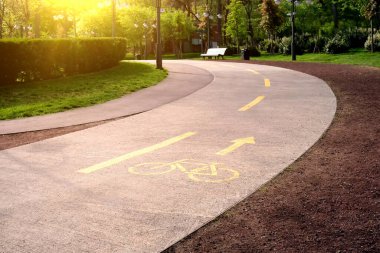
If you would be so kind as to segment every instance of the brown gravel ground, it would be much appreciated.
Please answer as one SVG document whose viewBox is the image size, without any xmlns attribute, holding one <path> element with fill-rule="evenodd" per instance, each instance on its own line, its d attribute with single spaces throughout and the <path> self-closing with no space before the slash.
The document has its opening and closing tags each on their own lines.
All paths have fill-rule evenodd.
<svg viewBox="0 0 380 253">
<path fill-rule="evenodd" d="M 336 117 L 328 131 L 309 151 L 273 180 L 243 201 L 213 221 L 166 250 L 165 253 L 178 252 L 380 252 L 380 164 L 379 160 L 380 146 L 379 140 L 380 106 L 380 68 L 294 62 L 265 62 L 253 61 L 253 63 L 283 67 L 307 73 L 325 80 L 331 87 L 338 99 L 338 107 Z M 78 126 L 26 133 L 6 135 L 0 135 L 0 150 L 26 144 L 94 126 L 105 122 L 99 122 Z"/>
<path fill-rule="evenodd" d="M 214 221 L 206 225 L 170 248 L 165 252 L 340 252 L 380 252 L 380 165 L 379 161 L 380 147 L 379 143 L 380 103 L 380 69 L 376 68 L 308 63 L 274 62 L 255 62 L 254 63 L 283 67 L 307 73 L 319 77 L 328 83 L 337 97 L 338 103 L 336 118 L 327 132 L 309 151 L 273 180 L 239 204 L 226 212 Z"/>
</svg>

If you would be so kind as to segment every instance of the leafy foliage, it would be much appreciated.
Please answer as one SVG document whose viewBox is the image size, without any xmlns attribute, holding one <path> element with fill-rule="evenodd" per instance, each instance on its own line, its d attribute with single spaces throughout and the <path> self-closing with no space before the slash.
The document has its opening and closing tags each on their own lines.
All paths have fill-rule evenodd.
<svg viewBox="0 0 380 253">
<path fill-rule="evenodd" d="M 261 26 L 268 34 L 273 36 L 276 32 L 279 27 L 283 22 L 283 18 L 279 11 L 279 7 L 275 4 L 273 0 L 263 0 L 263 2 L 261 6 L 261 13 L 262 15 L 260 24 Z"/>
<path fill-rule="evenodd" d="M 247 50 L 249 56 L 253 57 L 257 57 L 261 56 L 261 54 L 259 50 L 258 51 L 257 47 L 251 46 L 252 47 L 248 47 Z"/>
<path fill-rule="evenodd" d="M 339 34 L 338 34 L 335 36 L 326 43 L 325 49 L 326 53 L 333 54 L 345 53 L 346 52 L 349 50 L 349 42 L 347 37 L 343 35 Z"/>
<path fill-rule="evenodd" d="M 268 39 L 264 39 L 266 40 L 261 41 L 259 45 L 260 49 L 267 52 L 268 53 L 279 53 L 280 51 L 280 42 L 278 40 Z"/>
<path fill-rule="evenodd" d="M 375 51 L 379 52 L 380 50 L 380 31 L 375 34 L 374 33 L 373 40 L 374 40 L 373 47 L 374 51 Z M 365 49 L 369 51 L 371 51 L 371 43 L 372 41 L 371 36 L 368 36 L 368 37 L 365 43 Z"/>
<path fill-rule="evenodd" d="M 98 38 L 96 39 L 70 39 L 48 40 L 41 39 L 37 40 L 6 40 L 0 41 L 0 56 L 0 84 L 7 84 L 17 82 L 25 82 L 33 80 L 41 80 L 80 73 L 94 72 L 114 66 L 125 56 L 126 43 L 125 39 L 119 38 L 112 39 L 110 38 Z"/>
<path fill-rule="evenodd" d="M 181 11 L 177 10 L 172 10 L 174 11 L 167 12 L 162 15 L 162 36 L 164 41 L 170 41 L 174 42 L 175 52 L 178 58 L 182 58 L 182 41 L 190 38 L 191 35 L 195 28 L 192 21 L 186 14 Z"/>
<path fill-rule="evenodd" d="M 247 22 L 245 22 L 245 11 L 244 6 L 241 0 L 232 0 L 230 4 L 227 7 L 227 8 L 229 12 L 227 19 L 226 28 L 226 35 L 231 38 L 234 42 L 238 49 L 242 42 L 247 36 L 247 28 L 248 30 Z"/>
<path fill-rule="evenodd" d="M 190 37 L 205 40 L 204 36 L 210 20 L 210 40 L 218 42 L 219 45 L 239 47 L 243 45 L 251 47 L 266 39 L 277 40 L 291 35 L 291 22 L 288 16 L 292 10 L 291 1 L 285 0 L 276 1 L 272 0 L 162 0 L 162 38 L 167 52 L 175 52 L 179 58 L 185 41 L 191 42 Z M 108 37 L 112 35 L 113 19 L 112 0 L 88 0 L 84 1 L 70 0 L 0 0 L 0 38 L 55 38 L 80 37 Z M 307 36 L 306 45 L 301 46 L 305 51 L 321 51 L 325 43 L 321 38 L 333 38 L 338 32 L 347 34 L 351 47 L 362 47 L 369 32 L 364 30 L 369 27 L 369 20 L 373 25 L 375 31 L 380 29 L 380 0 L 314 0 L 310 2 L 305 0 L 298 0 L 295 12 L 295 25 L 296 35 Z M 155 29 L 156 17 L 155 1 L 149 0 L 117 0 L 115 8 L 116 17 L 115 22 L 117 36 L 126 38 L 128 47 L 135 54 L 141 54 L 147 46 L 149 53 L 154 53 L 154 45 L 156 41 Z M 206 11 L 215 18 L 209 20 L 203 15 Z M 193 45 L 193 50 L 201 50 L 203 45 Z M 194 34 L 194 27 L 198 28 L 198 32 Z M 297 41 L 297 45 L 303 41 Z"/>
<path fill-rule="evenodd" d="M 379 10 L 380 6 L 380 0 L 368 0 L 367 4 L 364 5 L 363 10 L 363 14 L 367 20 L 371 20 L 376 14 Z"/>
</svg>

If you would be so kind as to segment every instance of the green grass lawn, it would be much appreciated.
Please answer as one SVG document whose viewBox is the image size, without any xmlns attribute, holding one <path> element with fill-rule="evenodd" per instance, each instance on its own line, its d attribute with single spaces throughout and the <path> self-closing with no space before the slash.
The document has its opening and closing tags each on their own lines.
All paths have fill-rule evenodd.
<svg viewBox="0 0 380 253">
<path fill-rule="evenodd" d="M 200 53 L 196 52 L 197 53 L 192 52 L 194 53 L 183 53 L 182 58 L 183 59 L 193 59 L 200 58 Z M 162 60 L 178 60 L 177 56 L 174 54 L 163 54 L 162 58 L 164 59 Z M 125 60 L 134 60 L 133 54 L 129 53 L 128 53 L 125 58 Z M 151 54 L 147 56 L 148 60 L 154 60 L 155 58 L 156 57 L 152 54 Z"/>
<path fill-rule="evenodd" d="M 116 67 L 106 70 L 100 72 L 74 76 L 65 78 L 28 83 L 24 84 L 16 84 L 4 86 L 0 86 L 0 120 L 19 118 L 46 114 L 68 110 L 74 108 L 88 106 L 105 102 L 120 97 L 124 95 L 156 84 L 167 76 L 167 72 L 158 70 L 152 65 L 141 63 L 123 61 Z"/>
<path fill-rule="evenodd" d="M 331 64 L 347 64 L 369 66 L 380 67 L 380 52 L 371 53 L 363 49 L 354 49 L 349 52 L 341 54 L 337 54 L 315 53 L 316 54 L 310 53 L 302 55 L 297 55 L 297 61 L 304 62 L 333 63 Z M 274 54 L 270 54 L 263 51 L 261 57 L 251 57 L 251 60 L 276 61 L 291 61 L 291 55 Z M 183 53 L 183 59 L 191 59 L 198 60 L 202 59 L 199 53 Z M 168 60 L 177 59 L 177 57 L 173 54 L 164 54 L 163 57 L 164 60 Z M 240 59 L 240 55 L 235 55 L 233 56 L 225 56 L 225 59 L 229 59 L 234 60 Z M 127 57 L 127 59 L 133 59 L 133 57 L 130 53 Z M 154 59 L 154 55 L 149 55 L 149 59 Z"/>
<path fill-rule="evenodd" d="M 348 53 L 338 54 L 333 55 L 333 54 L 318 53 L 312 54 L 312 53 L 301 55 L 297 55 L 297 61 L 304 62 L 317 62 L 322 63 L 343 64 L 347 64 L 369 66 L 380 67 L 380 52 L 371 53 L 366 50 L 352 50 Z M 273 54 L 269 54 L 265 52 L 259 57 L 251 57 L 251 60 L 276 61 L 291 61 L 291 55 Z M 240 56 L 227 56 L 226 59 L 240 59 Z"/>
</svg>

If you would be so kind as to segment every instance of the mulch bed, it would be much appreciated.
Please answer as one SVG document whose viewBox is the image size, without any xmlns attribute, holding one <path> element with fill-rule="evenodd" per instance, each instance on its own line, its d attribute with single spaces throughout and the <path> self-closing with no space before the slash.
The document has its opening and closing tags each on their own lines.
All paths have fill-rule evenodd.
<svg viewBox="0 0 380 253">
<path fill-rule="evenodd" d="M 213 221 L 166 250 L 166 252 L 340 252 L 380 252 L 380 131 L 380 68 L 293 62 L 263 62 L 255 61 L 251 63 L 277 66 L 296 70 L 316 76 L 326 81 L 331 87 L 338 99 L 338 107 L 336 117 L 328 131 L 309 151 L 273 180 L 243 201 Z M 93 126 L 101 123 L 93 123 L 84 125 L 58 129 L 0 136 L 0 150 L 25 144 Z"/>
</svg>

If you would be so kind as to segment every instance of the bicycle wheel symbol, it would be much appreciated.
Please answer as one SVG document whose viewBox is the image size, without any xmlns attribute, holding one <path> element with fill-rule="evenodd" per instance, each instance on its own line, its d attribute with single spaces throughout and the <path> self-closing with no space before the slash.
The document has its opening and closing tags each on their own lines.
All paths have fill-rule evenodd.
<svg viewBox="0 0 380 253">
<path fill-rule="evenodd" d="M 129 168 L 128 171 L 133 174 L 149 176 L 155 175 L 159 175 L 169 173 L 178 170 L 188 175 L 191 180 L 200 182 L 219 183 L 230 181 L 239 178 L 240 174 L 237 170 L 226 168 L 223 164 L 214 162 L 210 163 L 199 162 L 193 160 L 186 159 L 168 163 L 162 162 L 142 163 Z"/>
</svg>

